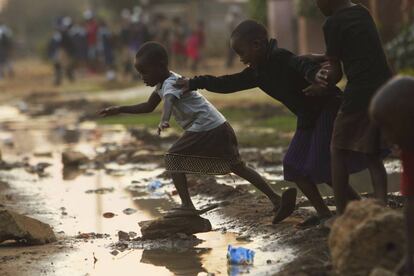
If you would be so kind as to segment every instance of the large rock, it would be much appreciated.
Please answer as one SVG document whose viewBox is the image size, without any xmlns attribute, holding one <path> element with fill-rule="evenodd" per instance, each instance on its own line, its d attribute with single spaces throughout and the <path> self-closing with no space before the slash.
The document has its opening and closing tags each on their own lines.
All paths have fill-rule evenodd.
<svg viewBox="0 0 414 276">
<path fill-rule="evenodd" d="M 56 237 L 53 231 L 49 225 L 32 218 L 18 214 L 14 212 L 6 210 L 0 210 L 0 243 L 1 243 L 7 240 L 24 241 L 29 244 L 35 245 L 48 243 L 51 242 L 56 241 Z"/>
<path fill-rule="evenodd" d="M 393 270 L 403 256 L 405 239 L 404 230 L 404 223 L 402 213 L 385 208 L 372 200 L 359 201 L 351 202 L 346 209 L 344 215 L 338 218 L 333 225 L 329 238 L 329 244 L 334 268 L 339 275 L 350 275 L 354 276 L 363 275 L 368 275 L 374 267 L 378 267 Z"/>
<path fill-rule="evenodd" d="M 190 216 L 186 217 L 166 218 L 161 218 L 156 220 L 144 221 L 138 223 L 141 228 L 142 237 L 145 239 L 154 239 L 165 238 L 173 236 L 178 233 L 182 233 L 190 235 L 192 234 L 211 231 L 212 227 L 210 222 L 206 219 L 202 218 L 198 216 Z"/>
<path fill-rule="evenodd" d="M 62 153 L 62 162 L 64 166 L 67 166 L 76 167 L 83 164 L 87 163 L 89 161 L 88 157 L 81 153 L 76 151 L 68 150 Z"/>
</svg>

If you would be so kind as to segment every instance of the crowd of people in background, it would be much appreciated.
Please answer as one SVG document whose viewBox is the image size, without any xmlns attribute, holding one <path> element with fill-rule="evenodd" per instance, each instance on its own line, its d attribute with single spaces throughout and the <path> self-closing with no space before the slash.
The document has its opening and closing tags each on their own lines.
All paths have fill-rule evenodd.
<svg viewBox="0 0 414 276">
<path fill-rule="evenodd" d="M 81 21 L 75 22 L 68 16 L 58 18 L 55 23 L 55 31 L 48 44 L 48 56 L 53 63 L 54 71 L 54 85 L 60 85 L 65 76 L 69 81 L 75 81 L 75 74 L 90 74 L 105 73 L 108 80 L 115 80 L 118 74 L 125 79 L 135 79 L 140 78 L 134 73 L 133 66 L 134 55 L 143 43 L 151 40 L 159 42 L 166 46 L 171 57 L 172 67 L 183 69 L 187 67 L 195 72 L 203 61 L 206 38 L 204 26 L 204 22 L 200 21 L 191 26 L 179 17 L 168 18 L 165 14 L 150 15 L 143 12 L 141 8 L 137 7 L 132 10 L 124 9 L 120 15 L 120 19 L 117 28 L 112 26 L 89 10 L 85 11 Z"/>
</svg>

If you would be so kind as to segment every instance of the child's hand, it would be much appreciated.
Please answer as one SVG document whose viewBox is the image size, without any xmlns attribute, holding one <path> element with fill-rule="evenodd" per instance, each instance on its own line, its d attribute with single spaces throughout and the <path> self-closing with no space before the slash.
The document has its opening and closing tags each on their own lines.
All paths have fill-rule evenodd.
<svg viewBox="0 0 414 276">
<path fill-rule="evenodd" d="M 106 108 L 100 111 L 99 114 L 99 115 L 104 117 L 116 115 L 120 113 L 120 107 L 118 106 L 113 106 Z"/>
<path fill-rule="evenodd" d="M 315 77 L 315 83 L 320 86 L 323 87 L 327 87 L 329 83 L 328 82 L 329 75 L 332 69 L 330 62 L 324 62 L 320 65 L 322 65 L 321 69 L 318 71 Z"/>
<path fill-rule="evenodd" d="M 158 135 L 161 135 L 161 132 L 165 129 L 169 128 L 170 127 L 169 122 L 163 121 L 165 122 L 161 122 L 158 126 L 158 130 L 157 131 Z"/>
<path fill-rule="evenodd" d="M 173 86 L 178 89 L 182 90 L 183 94 L 184 93 L 190 92 L 189 85 L 189 79 L 184 77 L 180 77 L 182 78 L 177 79 L 175 84 Z"/>
<path fill-rule="evenodd" d="M 303 89 L 304 94 L 307 96 L 320 96 L 325 95 L 329 93 L 328 89 L 317 84 L 313 84 L 307 87 L 308 88 Z"/>
</svg>

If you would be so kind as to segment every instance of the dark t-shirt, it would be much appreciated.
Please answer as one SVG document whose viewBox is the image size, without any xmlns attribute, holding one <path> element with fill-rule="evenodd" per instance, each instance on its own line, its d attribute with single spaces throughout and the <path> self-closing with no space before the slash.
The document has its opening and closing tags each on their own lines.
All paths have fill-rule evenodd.
<svg viewBox="0 0 414 276">
<path fill-rule="evenodd" d="M 359 4 L 351 7 L 340 10 L 328 18 L 323 27 L 328 56 L 337 58 L 343 63 L 345 74 L 348 80 L 344 95 L 344 100 L 342 106 L 343 111 L 353 112 L 366 110 L 372 97 L 378 88 L 386 82 L 392 75 L 385 56 L 376 26 L 368 10 Z"/>
<path fill-rule="evenodd" d="M 190 81 L 190 90 L 205 89 L 213 92 L 225 94 L 258 87 L 271 97 L 281 102 L 298 117 L 297 126 L 300 129 L 308 129 L 313 127 L 323 108 L 334 98 L 340 93 L 338 87 L 332 88 L 332 94 L 323 96 L 306 96 L 302 91 L 311 84 L 307 80 L 313 80 L 317 71 L 320 69 L 320 65 L 309 59 L 304 57 L 299 57 L 284 49 L 278 48 L 275 40 L 271 39 L 269 44 L 266 62 L 256 69 L 248 67 L 239 73 L 217 77 L 207 75 L 194 77 Z"/>
</svg>

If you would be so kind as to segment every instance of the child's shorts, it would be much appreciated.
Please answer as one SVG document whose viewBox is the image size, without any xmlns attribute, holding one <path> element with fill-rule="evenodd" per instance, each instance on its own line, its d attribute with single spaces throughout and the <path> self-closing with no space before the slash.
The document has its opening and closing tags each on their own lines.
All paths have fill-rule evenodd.
<svg viewBox="0 0 414 276">
<path fill-rule="evenodd" d="M 403 169 L 403 173 L 401 179 L 401 185 L 400 189 L 403 196 L 414 196 L 414 152 L 406 151 L 403 150 L 401 153 L 401 157 Z"/>
<path fill-rule="evenodd" d="M 338 149 L 348 150 L 368 154 L 380 154 L 387 150 L 388 148 L 381 134 L 380 129 L 371 122 L 367 111 L 351 112 L 345 112 L 341 110 L 338 113 L 334 123 L 334 128 L 332 138 L 331 147 Z"/>
<path fill-rule="evenodd" d="M 221 125 L 211 130 L 202 132 L 194 132 L 186 131 L 180 139 L 174 143 L 165 156 L 166 169 L 168 172 L 198 174 L 222 175 L 230 173 L 233 166 L 241 163 L 238 147 L 238 143 L 233 129 L 227 121 Z"/>
</svg>

